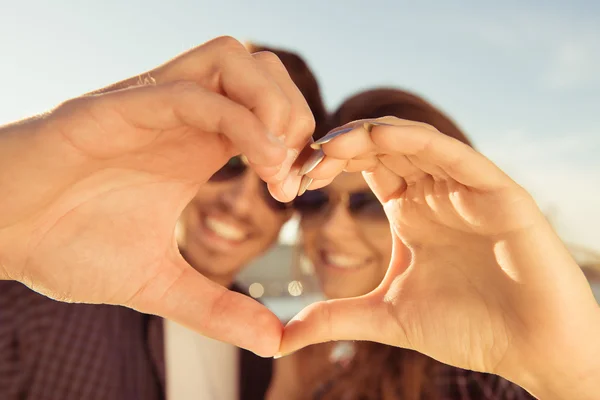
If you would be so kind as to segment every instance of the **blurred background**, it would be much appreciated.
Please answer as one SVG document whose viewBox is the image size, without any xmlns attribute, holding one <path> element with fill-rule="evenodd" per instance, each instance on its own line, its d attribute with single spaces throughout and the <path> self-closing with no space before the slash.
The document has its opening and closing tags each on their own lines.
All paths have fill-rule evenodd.
<svg viewBox="0 0 600 400">
<path fill-rule="evenodd" d="M 106 0 L 93 2 L 68 0 L 38 1 L 0 1 L 0 125 L 44 111 L 67 99 L 151 68 L 177 54 L 214 37 L 224 35 L 299 52 L 316 72 L 328 109 L 333 109 L 347 96 L 369 86 L 395 86 L 419 93 L 453 117 L 480 149 L 533 194 L 592 281 L 600 282 L 598 271 L 600 263 L 600 37 L 600 1 L 505 1 L 499 2 L 391 1 L 276 1 Z M 319 296 L 309 271 L 294 254 L 295 229 L 293 220 L 282 233 L 280 245 L 245 271 L 240 278 L 255 297 L 262 297 L 284 320 Z"/>
</svg>

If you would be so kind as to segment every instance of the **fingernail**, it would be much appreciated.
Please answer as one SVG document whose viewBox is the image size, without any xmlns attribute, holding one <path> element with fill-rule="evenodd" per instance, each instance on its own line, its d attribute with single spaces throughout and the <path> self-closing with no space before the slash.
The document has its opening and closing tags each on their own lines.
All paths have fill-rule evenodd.
<svg viewBox="0 0 600 400">
<path fill-rule="evenodd" d="M 275 176 L 276 181 L 282 181 L 290 172 L 292 166 L 299 154 L 298 150 L 292 149 L 288 149 L 286 158 L 281 165 L 279 172 Z"/>
<path fill-rule="evenodd" d="M 311 144 L 311 147 L 317 149 L 323 144 L 330 142 L 330 141 L 339 136 L 347 133 L 351 131 L 357 127 L 348 127 L 339 130 L 335 130 L 329 133 L 320 139 Z"/>
<path fill-rule="evenodd" d="M 370 133 L 371 132 L 373 127 L 376 126 L 395 126 L 392 124 L 381 122 L 373 121 L 371 122 L 366 122 L 363 124 L 363 128 L 368 132 Z"/>
<path fill-rule="evenodd" d="M 304 194 L 314 179 L 307 176 L 303 176 L 301 181 L 300 184 L 297 196 L 300 196 Z"/>
<path fill-rule="evenodd" d="M 295 353 L 295 350 L 294 352 L 286 353 L 284 354 L 280 352 L 276 353 L 273 357 L 273 359 L 278 359 L 283 357 L 288 356 Z"/>
<path fill-rule="evenodd" d="M 291 199 L 295 198 L 299 191 L 299 188 L 303 177 L 299 176 L 296 169 L 296 171 L 290 171 L 290 172 L 283 182 L 281 188 L 282 192 L 291 200 Z"/>
<path fill-rule="evenodd" d="M 310 156 L 305 162 L 300 170 L 299 175 L 304 175 L 313 170 L 325 157 L 325 155 L 322 149 L 320 149 L 315 152 L 310 155 Z"/>
<path fill-rule="evenodd" d="M 270 132 L 268 132 L 267 135 L 267 139 L 272 143 L 278 146 L 279 147 L 283 147 L 285 148 L 286 146 L 283 139 L 285 138 L 283 136 L 279 137 Z"/>
</svg>

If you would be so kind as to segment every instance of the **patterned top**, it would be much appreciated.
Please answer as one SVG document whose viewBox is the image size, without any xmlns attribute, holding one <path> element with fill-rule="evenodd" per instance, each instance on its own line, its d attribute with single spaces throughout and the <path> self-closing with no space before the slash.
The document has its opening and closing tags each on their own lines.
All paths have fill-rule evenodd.
<svg viewBox="0 0 600 400">
<path fill-rule="evenodd" d="M 496 375 L 480 373 L 451 367 L 444 368 L 436 381 L 436 386 L 443 388 L 444 400 L 529 400 L 535 398 L 526 391 L 518 386 Z"/>
<path fill-rule="evenodd" d="M 305 353 L 305 363 L 323 352 L 329 352 L 328 363 L 324 366 L 313 363 L 313 373 L 309 373 L 304 379 L 315 382 L 317 389 L 310 398 L 314 400 L 332 399 L 338 397 L 342 400 L 359 400 L 389 398 L 390 393 L 385 397 L 382 392 L 385 379 L 379 378 L 377 369 L 370 378 L 364 367 L 365 364 L 370 365 L 375 362 L 387 362 L 407 357 L 404 362 L 410 363 L 427 361 L 430 365 L 427 369 L 431 384 L 426 390 L 430 393 L 421 395 L 422 399 L 451 400 L 525 400 L 535 399 L 527 391 L 512 383 L 496 375 L 475 372 L 454 367 L 440 363 L 413 351 L 390 347 L 386 345 L 374 343 L 368 344 L 368 351 L 364 347 L 360 357 L 356 358 L 356 342 L 348 341 L 341 341 L 323 345 L 318 345 L 307 348 L 309 353 Z M 355 381 L 356 377 L 360 380 L 354 385 L 367 385 L 368 393 L 357 393 L 352 384 L 348 385 L 348 381 Z M 365 355 L 390 349 L 385 358 L 380 357 L 370 358 Z M 394 368 L 390 371 L 393 377 L 401 372 L 392 362 L 388 368 Z M 394 398 L 403 399 L 402 393 L 397 393 Z M 326 372 L 327 365 L 334 368 L 331 372 Z M 358 367 L 358 372 L 352 369 L 353 364 Z M 335 387 L 341 378 L 342 382 L 341 386 Z"/>
</svg>

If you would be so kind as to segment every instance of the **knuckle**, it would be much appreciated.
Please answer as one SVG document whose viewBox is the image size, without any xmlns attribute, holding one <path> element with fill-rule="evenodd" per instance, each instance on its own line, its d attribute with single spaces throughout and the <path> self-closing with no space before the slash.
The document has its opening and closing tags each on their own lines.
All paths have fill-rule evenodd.
<svg viewBox="0 0 600 400">
<path fill-rule="evenodd" d="M 297 128 L 300 132 L 313 134 L 316 129 L 316 121 L 312 113 L 308 110 L 303 110 L 293 121 Z"/>
<path fill-rule="evenodd" d="M 94 116 L 101 112 L 106 107 L 103 100 L 104 96 L 102 95 L 93 95 L 91 96 L 83 96 L 67 100 L 61 103 L 52 110 L 48 115 L 48 121 L 53 124 L 56 123 L 60 126 L 72 126 L 76 124 L 75 121 L 80 121 L 80 117 Z"/>
<path fill-rule="evenodd" d="M 71 99 L 67 100 L 61 103 L 53 110 L 53 114 L 58 116 L 72 113 L 78 110 L 88 107 L 91 102 L 91 97 L 78 97 Z"/>
<path fill-rule="evenodd" d="M 256 53 L 255 54 L 254 52 L 253 57 L 259 61 L 270 64 L 285 69 L 285 67 L 283 63 L 278 56 L 274 53 L 270 51 L 261 51 Z"/>
<path fill-rule="evenodd" d="M 241 42 L 234 38 L 230 36 L 220 36 L 210 41 L 208 44 L 216 47 L 223 50 L 230 51 L 239 51 L 248 52 L 244 46 Z"/>
<path fill-rule="evenodd" d="M 425 130 L 428 131 L 437 133 L 439 131 L 434 126 L 428 123 L 417 121 L 413 121 L 412 123 L 416 126 Z"/>
<path fill-rule="evenodd" d="M 267 122 L 267 126 L 273 129 L 277 129 L 274 133 L 281 134 L 288 130 L 291 110 L 291 105 L 286 97 L 282 93 L 275 91 L 267 91 L 260 99 L 264 106 L 263 110 L 268 110 L 268 121 L 262 121 Z"/>
<path fill-rule="evenodd" d="M 429 123 L 419 122 L 418 125 L 424 129 L 433 132 L 438 132 L 437 128 Z"/>
<path fill-rule="evenodd" d="M 172 83 L 170 87 L 172 94 L 176 96 L 186 96 L 197 93 L 199 89 L 199 85 L 192 81 L 177 81 Z"/>
</svg>

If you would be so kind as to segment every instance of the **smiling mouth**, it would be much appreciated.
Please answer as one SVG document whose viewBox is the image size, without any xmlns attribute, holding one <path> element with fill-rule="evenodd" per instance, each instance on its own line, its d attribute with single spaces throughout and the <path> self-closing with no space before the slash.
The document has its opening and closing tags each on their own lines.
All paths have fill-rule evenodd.
<svg viewBox="0 0 600 400">
<path fill-rule="evenodd" d="M 204 244 L 207 248 L 220 252 L 225 252 L 235 250 L 235 248 L 244 243 L 251 235 L 246 231 L 240 228 L 237 224 L 233 224 L 221 218 L 211 215 L 202 215 L 200 218 L 200 230 L 197 239 Z"/>
<path fill-rule="evenodd" d="M 366 266 L 371 262 L 370 258 L 367 258 L 356 256 L 330 252 L 322 250 L 321 253 L 321 260 L 324 266 L 344 270 L 348 270 L 348 271 L 360 269 Z"/>
<path fill-rule="evenodd" d="M 203 220 L 204 226 L 213 233 L 223 239 L 235 242 L 239 242 L 244 240 L 248 236 L 246 232 L 231 224 L 223 221 L 217 218 L 209 216 L 205 216 Z"/>
</svg>

